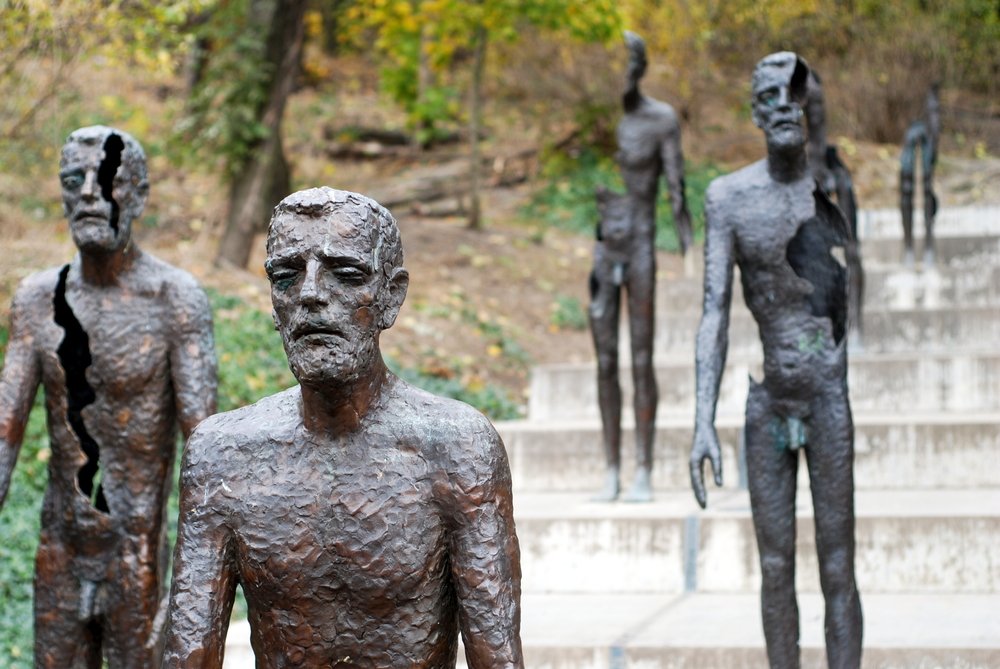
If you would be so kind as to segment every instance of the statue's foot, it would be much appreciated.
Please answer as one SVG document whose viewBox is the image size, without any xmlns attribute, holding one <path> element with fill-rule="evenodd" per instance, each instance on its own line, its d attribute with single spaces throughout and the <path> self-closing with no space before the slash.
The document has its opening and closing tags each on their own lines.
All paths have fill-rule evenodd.
<svg viewBox="0 0 1000 669">
<path fill-rule="evenodd" d="M 913 250 L 908 248 L 909 249 L 905 249 L 903 259 L 903 266 L 908 269 L 912 269 L 915 264 L 915 258 Z"/>
<path fill-rule="evenodd" d="M 651 477 L 649 469 L 641 468 L 636 470 L 636 475 L 630 488 L 622 499 L 625 502 L 633 503 L 650 502 L 653 498 L 651 486 Z"/>
<path fill-rule="evenodd" d="M 592 502 L 614 502 L 618 497 L 620 492 L 619 475 L 619 471 L 617 467 L 610 467 L 606 473 L 604 485 L 601 490 L 590 498 Z"/>
<path fill-rule="evenodd" d="M 934 267 L 936 259 L 935 256 L 935 252 L 933 248 L 928 248 L 924 250 L 923 261 L 923 266 L 926 270 Z"/>
</svg>

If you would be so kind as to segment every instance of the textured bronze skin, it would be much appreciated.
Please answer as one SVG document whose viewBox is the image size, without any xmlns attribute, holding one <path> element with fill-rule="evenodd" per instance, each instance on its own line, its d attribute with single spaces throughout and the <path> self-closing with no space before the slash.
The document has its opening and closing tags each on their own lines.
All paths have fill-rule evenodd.
<svg viewBox="0 0 1000 669">
<path fill-rule="evenodd" d="M 617 362 L 619 315 L 622 290 L 627 292 L 631 344 L 637 450 L 637 467 L 632 485 L 623 498 L 627 501 L 644 502 L 652 499 L 651 478 L 652 456 L 658 395 L 652 357 L 655 326 L 655 212 L 660 176 L 666 179 L 682 254 L 688 249 L 692 241 L 692 228 L 685 195 L 680 129 L 676 113 L 669 104 L 644 96 L 638 87 L 647 67 L 645 42 L 633 32 L 624 33 L 629 53 L 626 90 L 623 97 L 624 114 L 617 127 L 618 151 L 617 156 L 627 193 L 625 200 L 614 200 L 608 193 L 598 194 L 601 212 L 591 283 L 590 323 L 598 359 L 598 388 L 607 470 L 604 488 L 593 498 L 598 501 L 616 500 L 620 492 L 621 402 Z M 616 228 L 616 239 L 605 238 L 604 229 Z"/>
<path fill-rule="evenodd" d="M 214 416 L 200 425 L 188 442 L 182 473 L 180 520 L 164 668 L 220 669 L 235 586 L 240 583 L 248 602 L 252 644 L 260 667 L 454 668 L 460 629 L 470 669 L 521 667 L 519 550 L 513 523 L 510 474 L 503 443 L 486 417 L 463 403 L 433 396 L 400 380 L 386 369 L 379 350 L 379 333 L 393 324 L 408 287 L 397 226 L 389 212 L 369 198 L 353 193 L 321 188 L 294 193 L 278 204 L 269 229 L 267 265 L 275 317 L 292 370 L 300 385 L 239 410 Z"/>
<path fill-rule="evenodd" d="M 934 222 L 938 206 L 938 201 L 933 189 L 933 180 L 940 134 L 940 104 L 938 96 L 938 84 L 933 84 L 928 92 L 926 99 L 924 117 L 912 123 L 906 131 L 901 156 L 900 185 L 900 200 L 904 237 L 904 263 L 911 267 L 914 262 L 913 219 L 914 182 L 916 166 L 916 154 L 918 147 L 920 152 L 925 231 L 924 248 L 924 266 L 934 265 Z"/>
<path fill-rule="evenodd" d="M 49 269 L 27 277 L 17 289 L 11 311 L 11 335 L 0 385 L 0 505 L 5 497 L 37 387 L 43 384 L 51 452 L 35 578 L 35 666 L 100 668 L 103 652 L 111 669 L 132 669 L 157 666 L 161 636 L 156 619 L 168 563 L 165 514 L 179 425 L 185 436 L 216 408 L 216 370 L 210 309 L 204 294 L 190 275 L 142 252 L 131 238 L 131 225 L 143 210 L 148 190 L 145 156 L 138 142 L 123 132 L 100 126 L 75 130 L 64 145 L 60 162 L 64 209 L 79 254 L 66 267 Z"/>
<path fill-rule="evenodd" d="M 692 484 L 699 504 L 707 504 L 702 470 L 704 461 L 710 459 L 716 484 L 721 485 L 721 458 L 714 422 L 720 382 L 725 363 L 734 263 L 739 265 L 746 303 L 758 324 L 764 356 L 764 380 L 751 383 L 746 416 L 746 453 L 751 504 L 762 571 L 762 615 L 770 667 L 782 669 L 800 667 L 798 613 L 794 588 L 796 474 L 800 450 L 805 451 L 813 498 L 821 585 L 826 601 L 826 645 L 829 666 L 836 669 L 858 668 L 861 655 L 862 613 L 854 576 L 853 427 L 846 381 L 847 272 L 829 252 L 851 238 L 841 211 L 830 202 L 809 171 L 805 147 L 806 139 L 801 123 L 807 65 L 793 53 L 783 52 L 765 57 L 755 68 L 752 82 L 754 122 L 765 132 L 768 158 L 713 181 L 707 192 L 704 311 L 697 338 L 697 399 L 695 432 L 690 462 Z"/>
</svg>

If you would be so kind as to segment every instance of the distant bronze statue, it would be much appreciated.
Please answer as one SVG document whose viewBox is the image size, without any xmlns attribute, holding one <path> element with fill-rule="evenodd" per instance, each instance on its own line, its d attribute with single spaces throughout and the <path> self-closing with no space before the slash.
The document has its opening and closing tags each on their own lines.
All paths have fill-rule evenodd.
<svg viewBox="0 0 1000 669">
<path fill-rule="evenodd" d="M 623 97 L 624 114 L 616 129 L 619 147 L 617 158 L 628 195 L 615 198 L 607 193 L 597 195 L 602 209 L 591 289 L 590 322 L 598 359 L 598 387 L 607 470 L 605 484 L 594 500 L 613 501 L 620 493 L 621 403 L 618 370 L 618 334 L 621 292 L 627 291 L 632 360 L 637 451 L 637 468 L 632 486 L 623 498 L 628 502 L 652 500 L 651 473 L 658 395 L 653 364 L 656 209 L 659 179 L 665 176 L 682 254 L 692 243 L 692 226 L 686 202 L 680 132 L 677 116 L 671 105 L 644 96 L 638 88 L 647 66 L 645 43 L 637 34 L 626 31 L 625 38 L 629 53 L 626 90 Z M 602 236 L 613 226 L 615 238 Z"/>
<path fill-rule="evenodd" d="M 519 635 L 520 566 L 512 513 L 511 482 L 505 448 L 489 420 L 467 405 L 432 395 L 407 384 L 387 370 L 379 350 L 379 334 L 393 324 L 408 289 L 399 231 L 391 214 L 373 200 L 355 193 L 319 188 L 293 193 L 276 206 L 268 234 L 266 268 L 271 284 L 274 319 L 299 386 L 203 422 L 188 441 L 182 472 L 180 514 L 164 668 L 220 669 L 236 584 L 244 590 L 257 666 L 454 668 L 460 629 L 470 669 L 523 667 Z"/>
<path fill-rule="evenodd" d="M 858 236 L 857 215 L 857 203 L 850 172 L 839 156 L 835 146 L 827 143 L 825 106 L 822 83 L 818 73 L 810 68 L 804 112 L 808 133 L 807 151 L 810 167 L 814 177 L 828 197 L 832 198 L 843 212 L 851 231 L 851 238 L 845 248 L 845 257 L 849 270 L 848 303 L 848 316 L 849 328 L 860 338 L 863 327 L 862 317 L 863 309 L 864 277 Z"/>
<path fill-rule="evenodd" d="M 764 380 L 751 382 L 746 411 L 745 445 L 751 506 L 762 571 L 762 617 L 770 667 L 781 669 L 799 667 L 799 618 L 794 586 L 796 475 L 800 450 L 806 453 L 814 510 L 821 585 L 826 602 L 826 642 L 829 667 L 837 669 L 858 668 L 861 656 L 862 612 L 854 575 L 853 426 L 846 379 L 847 273 L 830 249 L 847 245 L 851 234 L 842 214 L 817 185 L 808 166 L 802 122 L 808 67 L 795 53 L 780 52 L 759 61 L 752 76 L 753 121 L 766 135 L 768 158 L 713 181 L 706 195 L 706 231 L 704 312 L 697 337 L 697 399 L 695 432 L 690 462 L 692 484 L 699 505 L 706 506 L 702 464 L 710 459 L 716 484 L 722 485 L 721 455 L 713 419 L 726 358 L 734 263 L 739 265 L 745 300 L 759 328 L 764 356 Z"/>
<path fill-rule="evenodd" d="M 919 147 L 923 199 L 925 232 L 923 261 L 925 266 L 932 266 L 935 260 L 934 243 L 934 222 L 938 207 L 938 201 L 933 190 L 933 177 L 936 164 L 940 131 L 940 117 L 939 86 L 936 82 L 931 87 L 926 97 L 924 117 L 912 123 L 906 131 L 901 156 L 900 185 L 900 200 L 904 237 L 904 263 L 908 266 L 914 265 L 913 218 L 914 180 L 916 165 L 916 152 Z"/>
<path fill-rule="evenodd" d="M 51 449 L 35 575 L 35 667 L 102 667 L 102 654 L 112 669 L 158 667 L 160 632 L 154 622 L 161 600 L 168 561 L 165 518 L 179 425 L 185 436 L 216 408 L 216 371 L 210 310 L 205 295 L 190 275 L 142 252 L 131 238 L 132 225 L 142 212 L 148 193 L 147 163 L 141 145 L 127 133 L 97 125 L 72 132 L 63 148 L 60 166 L 64 211 L 79 254 L 69 264 L 31 275 L 18 286 L 11 311 L 10 341 L 0 383 L 0 505 L 5 497 L 38 385 L 43 384 Z"/>
</svg>

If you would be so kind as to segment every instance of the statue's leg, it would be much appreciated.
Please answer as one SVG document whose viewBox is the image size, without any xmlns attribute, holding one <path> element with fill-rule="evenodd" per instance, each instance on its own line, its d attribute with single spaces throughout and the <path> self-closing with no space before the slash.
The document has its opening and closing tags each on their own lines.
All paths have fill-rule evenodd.
<svg viewBox="0 0 1000 669">
<path fill-rule="evenodd" d="M 651 473 L 655 435 L 655 421 L 658 402 L 658 393 L 653 362 L 653 353 L 655 322 L 655 260 L 654 251 L 651 247 L 646 251 L 635 255 L 630 266 L 628 286 L 628 305 L 633 374 L 636 445 L 636 470 L 633 482 L 625 497 L 624 501 L 643 502 L 652 500 Z"/>
<path fill-rule="evenodd" d="M 799 615 L 794 587 L 795 577 L 795 542 L 796 534 L 795 505 L 798 450 L 790 450 L 786 421 L 773 412 L 769 395 L 763 386 L 752 382 L 748 398 L 745 433 L 747 470 L 753 522 L 757 541 L 762 575 L 761 598 L 761 612 L 769 662 L 771 669 L 796 669 L 800 666 L 799 653 Z"/>
<path fill-rule="evenodd" d="M 902 169 L 900 175 L 900 207 L 902 218 L 904 245 L 904 264 L 912 267 L 914 260 L 913 227 L 913 206 L 914 174 L 912 170 Z"/>
<path fill-rule="evenodd" d="M 604 487 L 593 497 L 593 501 L 610 501 L 617 498 L 620 490 L 619 477 L 620 468 L 621 418 L 622 403 L 618 364 L 618 335 L 621 287 L 613 283 L 609 276 L 595 270 L 591 276 L 591 302 L 589 312 L 590 325 L 598 361 L 598 398 L 602 422 L 603 443 L 607 468 Z"/>
<path fill-rule="evenodd" d="M 929 140 L 924 143 L 922 150 L 922 187 L 925 231 L 924 248 L 924 263 L 927 267 L 935 263 L 935 247 L 934 224 L 938 207 L 938 201 L 933 189 L 933 180 L 935 161 L 934 149 Z"/>
<path fill-rule="evenodd" d="M 34 599 L 35 633 L 34 648 L 36 669 L 100 669 L 102 665 L 101 630 L 99 624 L 91 618 L 81 615 L 81 586 L 72 569 L 72 554 L 66 544 L 43 530 L 36 556 L 36 569 L 34 581 Z"/>
<path fill-rule="evenodd" d="M 158 666 L 161 647 L 159 635 L 151 640 L 153 633 L 153 621 L 158 609 L 161 592 L 161 580 L 156 563 L 159 553 L 154 543 L 142 536 L 125 538 L 122 556 L 119 560 L 114 580 L 106 583 L 107 593 L 105 611 L 106 630 L 105 634 L 109 669 L 153 669 Z"/>
<path fill-rule="evenodd" d="M 855 540 L 853 465 L 853 426 L 846 388 L 839 387 L 813 404 L 813 413 L 809 420 L 810 436 L 806 451 L 813 501 L 821 585 L 825 600 L 825 623 L 828 666 L 832 669 L 856 669 L 860 666 L 862 643 L 862 611 L 854 574 Z"/>
<path fill-rule="evenodd" d="M 858 240 L 849 241 L 845 249 L 849 280 L 848 290 L 849 310 L 848 315 L 849 327 L 851 331 L 857 338 L 859 342 L 863 334 L 864 274 Z"/>
</svg>

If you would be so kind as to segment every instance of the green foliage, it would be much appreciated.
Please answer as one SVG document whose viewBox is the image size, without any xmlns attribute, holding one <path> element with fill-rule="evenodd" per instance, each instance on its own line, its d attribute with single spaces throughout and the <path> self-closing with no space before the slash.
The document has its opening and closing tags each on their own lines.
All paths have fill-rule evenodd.
<svg viewBox="0 0 1000 669">
<path fill-rule="evenodd" d="M 564 295 L 556 295 L 550 322 L 555 328 L 581 331 L 586 329 L 588 325 L 587 315 L 578 298 Z"/>
<path fill-rule="evenodd" d="M 201 52 L 203 71 L 193 88 L 185 110 L 177 122 L 174 159 L 207 161 L 223 171 L 229 179 L 234 178 L 252 155 L 254 147 L 267 138 L 268 130 L 259 117 L 268 100 L 270 76 L 274 66 L 266 59 L 267 25 L 251 19 L 251 0 L 234 0 L 221 3 L 191 35 L 191 41 L 211 50 L 210 54 Z"/>
<path fill-rule="evenodd" d="M 434 394 L 459 400 L 471 405 L 494 420 L 509 420 L 521 417 L 521 409 L 503 390 L 490 386 L 474 387 L 464 384 L 459 380 L 458 369 L 452 369 L 453 375 L 447 378 L 426 373 L 418 369 L 401 367 L 396 361 L 387 358 L 387 364 L 392 371 L 405 381 Z"/>
<path fill-rule="evenodd" d="M 591 0 L 585 3 L 571 0 L 481 0 L 475 3 L 463 0 L 374 0 L 354 5 L 347 14 L 355 27 L 354 42 L 367 44 L 374 32 L 374 46 L 382 61 L 381 86 L 406 112 L 411 126 L 429 133 L 436 124 L 458 121 L 459 108 L 454 86 L 445 80 L 452 67 L 467 56 L 480 29 L 484 30 L 486 42 L 518 40 L 521 26 L 532 25 L 585 42 L 604 42 L 620 32 L 618 13 L 612 0 Z M 422 67 L 429 81 L 422 91 L 420 85 Z"/>
<path fill-rule="evenodd" d="M 586 149 L 572 157 L 561 153 L 550 157 L 543 172 L 544 184 L 533 196 L 521 213 L 526 219 L 590 235 L 594 234 L 599 219 L 595 199 L 595 188 L 600 185 L 623 192 L 623 186 L 618 168 L 612 159 L 598 154 L 592 150 Z M 711 164 L 698 164 L 686 163 L 685 175 L 687 203 L 692 219 L 696 242 L 704 236 L 704 195 L 711 180 L 723 173 L 719 168 Z M 680 249 L 665 186 L 661 186 L 657 210 L 656 247 L 674 253 Z"/>
</svg>

